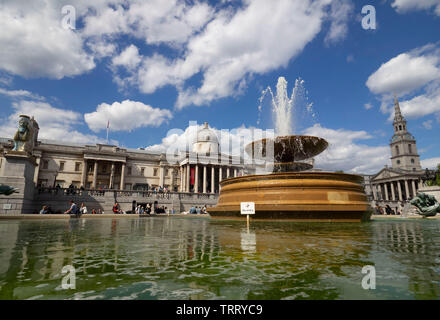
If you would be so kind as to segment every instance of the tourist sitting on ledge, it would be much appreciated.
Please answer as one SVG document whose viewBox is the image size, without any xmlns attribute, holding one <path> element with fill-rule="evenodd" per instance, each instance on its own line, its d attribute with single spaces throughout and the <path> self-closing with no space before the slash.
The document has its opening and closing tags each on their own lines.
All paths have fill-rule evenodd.
<svg viewBox="0 0 440 320">
<path fill-rule="evenodd" d="M 75 214 L 76 216 L 80 216 L 81 214 L 81 213 L 78 207 L 74 202 L 73 200 L 70 200 L 70 208 L 66 211 L 63 213 L 68 214 Z"/>
</svg>

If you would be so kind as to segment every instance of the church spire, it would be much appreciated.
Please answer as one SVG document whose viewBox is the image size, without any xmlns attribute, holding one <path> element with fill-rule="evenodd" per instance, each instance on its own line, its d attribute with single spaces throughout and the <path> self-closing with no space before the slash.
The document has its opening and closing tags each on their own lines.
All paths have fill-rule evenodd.
<svg viewBox="0 0 440 320">
<path fill-rule="evenodd" d="M 396 94 L 394 94 L 394 107 L 395 111 L 394 120 L 395 124 L 397 122 L 401 122 L 405 120 L 402 115 L 398 99 L 397 98 Z"/>
</svg>

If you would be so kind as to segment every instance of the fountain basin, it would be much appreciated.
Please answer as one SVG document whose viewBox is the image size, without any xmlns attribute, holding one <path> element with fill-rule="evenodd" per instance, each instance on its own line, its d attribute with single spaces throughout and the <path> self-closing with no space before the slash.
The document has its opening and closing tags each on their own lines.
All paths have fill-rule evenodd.
<svg viewBox="0 0 440 320">
<path fill-rule="evenodd" d="M 240 214 L 240 202 L 254 202 L 256 213 L 252 218 L 257 219 L 308 221 L 318 221 L 359 222 L 368 220 L 371 214 L 367 198 L 363 189 L 361 176 L 349 174 L 330 172 L 283 172 L 264 175 L 253 175 L 226 179 L 221 182 L 221 191 L 217 206 L 208 210 L 212 218 L 229 218 L 240 219 L 245 217 Z"/>
</svg>

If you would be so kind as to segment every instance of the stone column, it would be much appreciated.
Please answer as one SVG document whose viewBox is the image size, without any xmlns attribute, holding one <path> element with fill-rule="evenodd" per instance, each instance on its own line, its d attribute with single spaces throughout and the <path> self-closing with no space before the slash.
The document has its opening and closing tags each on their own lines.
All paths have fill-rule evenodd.
<svg viewBox="0 0 440 320">
<path fill-rule="evenodd" d="M 33 181 L 36 187 L 38 184 L 39 171 L 40 169 L 41 157 L 37 157 L 36 160 L 36 164 L 35 168 Z"/>
<path fill-rule="evenodd" d="M 114 189 L 114 178 L 115 164 L 113 161 L 111 164 L 111 171 L 110 176 L 109 189 Z"/>
<path fill-rule="evenodd" d="M 194 192 L 197 193 L 198 193 L 199 189 L 199 184 L 198 186 L 199 178 L 199 168 L 198 164 L 195 164 L 195 175 L 194 188 Z"/>
<path fill-rule="evenodd" d="M 226 178 L 229 178 L 230 173 L 230 169 L 231 168 L 227 167 L 226 176 Z"/>
<path fill-rule="evenodd" d="M 93 180 L 92 184 L 92 188 L 95 189 L 97 188 L 97 182 L 98 166 L 98 162 L 99 161 L 95 160 L 94 167 Z"/>
<path fill-rule="evenodd" d="M 415 180 L 411 180 L 413 192 L 413 196 L 414 198 L 417 192 L 415 182 Z"/>
<path fill-rule="evenodd" d="M 372 184 L 373 201 L 374 199 L 376 202 L 377 198 L 377 194 L 376 196 L 377 190 L 377 188 L 375 184 Z"/>
<path fill-rule="evenodd" d="M 222 168 L 220 165 L 219 170 L 219 184 L 222 180 L 222 171 L 223 173 Z"/>
<path fill-rule="evenodd" d="M 211 193 L 215 193 L 215 168 L 213 165 L 211 168 Z"/>
<path fill-rule="evenodd" d="M 405 180 L 405 186 L 406 196 L 407 200 L 411 199 L 410 192 L 409 194 L 409 189 L 408 180 Z"/>
<path fill-rule="evenodd" d="M 125 188 L 125 174 L 126 164 L 124 163 L 122 163 L 121 172 L 120 189 L 120 190 L 124 190 Z"/>
<path fill-rule="evenodd" d="M 403 201 L 401 186 L 401 182 L 399 181 L 397 181 L 398 189 L 399 201 Z"/>
<path fill-rule="evenodd" d="M 207 191 L 207 167 L 205 164 L 203 167 L 203 193 L 206 193 Z"/>
<path fill-rule="evenodd" d="M 234 168 L 234 177 L 237 177 L 237 168 Z"/>
<path fill-rule="evenodd" d="M 395 201 L 396 199 L 394 186 L 394 182 L 392 181 L 390 182 L 391 188 L 392 200 Z"/>
<path fill-rule="evenodd" d="M 387 183 L 384 183 L 385 195 L 385 200 L 388 201 L 389 201 L 388 187 Z"/>
<path fill-rule="evenodd" d="M 163 187 L 164 183 L 164 173 L 165 169 L 164 171 L 165 168 L 161 166 L 159 168 L 159 186 L 162 187 Z"/>
<path fill-rule="evenodd" d="M 186 192 L 190 192 L 190 164 L 187 164 L 186 167 Z"/>
<path fill-rule="evenodd" d="M 169 191 L 174 191 L 174 168 L 170 168 L 169 170 L 171 170 L 170 175 L 170 180 Z"/>
<path fill-rule="evenodd" d="M 182 166 L 180 166 L 180 183 L 179 188 L 180 192 L 183 192 L 184 190 L 184 167 Z"/>
<path fill-rule="evenodd" d="M 83 163 L 81 178 L 81 186 L 85 188 L 86 188 L 87 174 L 87 160 L 85 159 L 84 158 Z"/>
</svg>

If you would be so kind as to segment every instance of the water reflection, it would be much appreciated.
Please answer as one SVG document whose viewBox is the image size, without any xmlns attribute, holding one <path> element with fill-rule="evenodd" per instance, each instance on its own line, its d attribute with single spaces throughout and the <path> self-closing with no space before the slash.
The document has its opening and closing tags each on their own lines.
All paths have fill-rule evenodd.
<svg viewBox="0 0 440 320">
<path fill-rule="evenodd" d="M 205 219 L 143 218 L 139 219 L 74 219 L 63 221 L 0 221 L 0 299 L 231 299 L 330 299 L 399 298 L 436 299 L 440 297 L 439 284 L 440 223 L 436 221 L 405 221 L 375 222 L 367 224 L 315 224 L 254 222 L 248 227 L 241 222 L 211 221 Z M 367 292 L 361 288 L 362 268 L 366 265 L 374 265 L 377 270 L 377 290 Z M 61 290 L 62 269 L 66 264 L 76 267 L 76 290 Z"/>
</svg>

